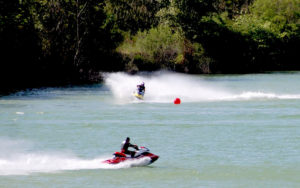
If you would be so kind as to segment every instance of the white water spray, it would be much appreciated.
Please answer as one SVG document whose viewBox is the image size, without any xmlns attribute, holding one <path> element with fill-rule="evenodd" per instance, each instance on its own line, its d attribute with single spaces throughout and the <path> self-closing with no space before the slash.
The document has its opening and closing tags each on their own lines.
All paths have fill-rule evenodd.
<svg viewBox="0 0 300 188">
<path fill-rule="evenodd" d="M 15 175 L 29 175 L 33 173 L 55 173 L 67 170 L 97 169 L 112 169 L 129 168 L 135 166 L 144 166 L 148 164 L 150 159 L 146 158 L 140 160 L 130 161 L 114 165 L 103 163 L 103 161 L 113 156 L 104 156 L 91 159 L 82 159 L 68 152 L 55 152 L 25 151 L 31 149 L 32 145 L 25 141 L 17 140 L 19 141 L 14 141 L 7 139 L 0 138 L 0 176 Z"/>
<path fill-rule="evenodd" d="M 118 72 L 120 73 L 108 73 L 105 77 L 105 85 L 109 87 L 116 101 L 122 103 L 141 102 L 172 103 L 175 98 L 180 98 L 184 102 L 194 102 L 217 101 L 230 101 L 245 100 L 268 99 L 300 99 L 300 94 L 278 94 L 270 92 L 254 91 L 237 92 L 213 83 L 212 82 L 205 81 L 202 77 L 183 74 L 168 72 L 157 72 L 152 74 L 136 75 L 127 75 L 129 74 Z M 142 101 L 135 99 L 132 94 L 136 90 L 136 86 L 142 82 L 145 82 L 146 90 L 143 102 Z"/>
<path fill-rule="evenodd" d="M 145 102 L 150 102 L 167 103 L 171 102 L 176 98 L 180 98 L 186 102 L 192 102 L 212 100 L 216 100 L 227 96 L 229 98 L 230 94 L 224 90 L 212 87 L 203 81 L 199 81 L 200 77 L 194 77 L 187 75 L 177 73 L 163 72 L 158 72 L 151 75 L 136 75 L 134 76 L 123 73 L 114 73 L 106 75 L 105 83 L 111 90 L 113 95 L 117 100 L 125 102 L 131 102 L 135 100 L 132 94 L 136 89 L 136 86 L 142 82 L 145 82 L 146 89 L 146 93 L 144 99 Z"/>
</svg>

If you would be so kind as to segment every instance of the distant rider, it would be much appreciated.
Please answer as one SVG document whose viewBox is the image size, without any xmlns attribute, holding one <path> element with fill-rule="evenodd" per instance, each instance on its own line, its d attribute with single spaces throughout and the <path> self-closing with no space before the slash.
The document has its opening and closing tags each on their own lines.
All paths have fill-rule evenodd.
<svg viewBox="0 0 300 188">
<path fill-rule="evenodd" d="M 128 136 L 125 141 L 122 142 L 121 148 L 121 152 L 126 154 L 130 154 L 132 158 L 133 158 L 136 152 L 134 151 L 129 151 L 128 148 L 131 147 L 137 150 L 138 150 L 138 146 L 136 145 L 131 144 L 130 142 L 130 138 Z"/>
<path fill-rule="evenodd" d="M 145 85 L 143 81 L 142 84 L 138 85 L 137 85 L 139 93 L 145 92 Z"/>
</svg>

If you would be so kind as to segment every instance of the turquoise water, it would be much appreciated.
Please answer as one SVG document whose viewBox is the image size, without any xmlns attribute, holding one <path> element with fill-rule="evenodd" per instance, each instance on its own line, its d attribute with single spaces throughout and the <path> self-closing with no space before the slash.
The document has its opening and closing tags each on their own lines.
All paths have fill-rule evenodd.
<svg viewBox="0 0 300 188">
<path fill-rule="evenodd" d="M 0 187 L 300 187 L 300 72 L 241 75 L 221 75 L 213 76 L 189 75 L 166 72 L 158 72 L 133 76 L 122 73 L 106 74 L 105 83 L 78 87 L 49 88 L 29 90 L 0 98 Z M 120 144 L 127 136 L 131 137 L 132 143 L 147 147 L 161 158 L 149 166 L 132 167 L 140 164 L 129 163 L 112 166 L 103 164 L 100 162 L 111 157 L 112 153 L 119 150 Z M 139 101 L 131 96 L 137 85 L 143 81 L 146 85 L 145 100 Z M 174 105 L 173 100 L 178 97 L 183 102 L 179 105 Z"/>
</svg>

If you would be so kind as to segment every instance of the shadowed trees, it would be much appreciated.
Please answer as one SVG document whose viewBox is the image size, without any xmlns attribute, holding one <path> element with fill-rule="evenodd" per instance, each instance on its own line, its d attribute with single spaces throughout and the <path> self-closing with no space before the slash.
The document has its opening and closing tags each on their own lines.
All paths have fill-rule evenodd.
<svg viewBox="0 0 300 188">
<path fill-rule="evenodd" d="M 177 71 L 192 73 L 244 73 L 277 70 L 300 70 L 300 65 L 297 60 L 300 41 L 300 9 L 299 0 L 162 0 L 94 0 L 14 0 L 6 1 L 0 0 L 0 49 L 1 57 L 0 78 L 1 90 L 29 87 L 97 82 L 100 78 L 100 71 L 144 70 L 169 69 Z"/>
</svg>

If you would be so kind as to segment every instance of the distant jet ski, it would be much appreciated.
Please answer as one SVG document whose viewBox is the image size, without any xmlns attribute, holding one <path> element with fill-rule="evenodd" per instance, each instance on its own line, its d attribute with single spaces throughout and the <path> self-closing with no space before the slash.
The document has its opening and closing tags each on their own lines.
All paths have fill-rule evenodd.
<svg viewBox="0 0 300 188">
<path fill-rule="evenodd" d="M 149 149 L 145 147 L 139 147 L 138 150 L 132 158 L 131 156 L 121 152 L 115 152 L 113 155 L 115 156 L 111 159 L 110 159 L 103 161 L 103 163 L 112 164 L 118 164 L 122 162 L 129 161 L 134 161 L 145 158 L 149 158 L 149 161 L 143 165 L 149 165 L 156 161 L 156 160 L 160 157 L 156 155 L 151 153 Z"/>
<path fill-rule="evenodd" d="M 142 84 L 138 85 L 137 84 L 137 89 L 133 94 L 136 98 L 141 99 L 145 98 L 144 97 L 145 91 L 145 85 L 143 81 Z"/>
<path fill-rule="evenodd" d="M 138 90 L 134 92 L 133 95 L 134 96 L 138 99 L 143 100 L 144 98 L 145 91 L 143 91 L 145 90 L 141 91 Z"/>
</svg>

